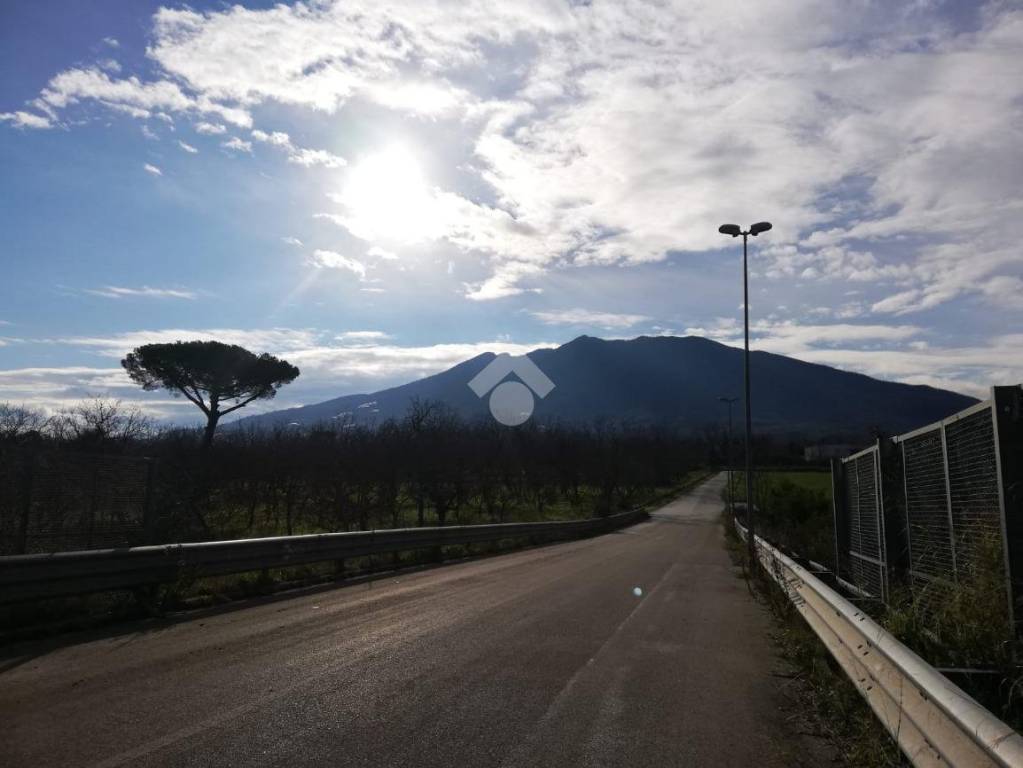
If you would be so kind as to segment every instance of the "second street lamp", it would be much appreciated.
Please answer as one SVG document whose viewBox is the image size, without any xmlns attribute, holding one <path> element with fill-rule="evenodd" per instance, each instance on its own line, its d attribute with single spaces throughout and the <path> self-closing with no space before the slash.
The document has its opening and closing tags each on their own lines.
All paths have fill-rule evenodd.
<svg viewBox="0 0 1023 768">
<path fill-rule="evenodd" d="M 749 235 L 756 236 L 771 229 L 773 224 L 766 222 L 758 222 L 745 231 L 735 224 L 725 224 L 719 227 L 719 232 L 732 237 L 742 236 L 743 240 L 744 350 L 744 389 L 745 411 L 745 474 L 746 496 L 746 520 L 748 535 L 748 547 L 751 569 L 753 569 L 756 555 L 755 548 L 754 529 L 752 463 L 752 437 L 750 391 L 749 342 L 749 309 L 747 255 L 747 243 Z"/>
</svg>

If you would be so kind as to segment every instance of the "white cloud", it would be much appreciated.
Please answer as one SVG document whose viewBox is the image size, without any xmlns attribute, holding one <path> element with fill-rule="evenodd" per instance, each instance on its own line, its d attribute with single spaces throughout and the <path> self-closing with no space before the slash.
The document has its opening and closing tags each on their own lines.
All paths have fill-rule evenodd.
<svg viewBox="0 0 1023 768">
<path fill-rule="evenodd" d="M 344 158 L 322 149 L 299 148 L 295 148 L 288 157 L 289 162 L 306 167 L 321 166 L 328 168 L 338 168 L 347 164 Z"/>
<path fill-rule="evenodd" d="M 14 112 L 0 113 L 0 122 L 11 122 L 16 128 L 48 129 L 53 127 L 51 120 L 44 116 L 19 110 Z"/>
<path fill-rule="evenodd" d="M 889 296 L 873 304 L 871 310 L 876 313 L 886 313 L 903 314 L 911 310 L 918 305 L 918 301 L 923 292 L 918 289 L 910 289 Z"/>
<path fill-rule="evenodd" d="M 336 336 L 335 339 L 343 343 L 348 343 L 365 344 L 383 341 L 392 338 L 390 334 L 379 331 L 347 331 Z"/>
<path fill-rule="evenodd" d="M 524 278 L 543 274 L 543 266 L 535 263 L 508 261 L 496 266 L 492 275 L 483 281 L 464 285 L 466 298 L 478 301 L 498 299 L 521 294 L 527 292 L 542 292 L 539 288 L 526 289 L 518 285 Z"/>
<path fill-rule="evenodd" d="M 780 245 L 770 245 L 760 250 L 759 254 L 769 260 L 764 275 L 771 279 L 786 279 L 797 278 L 813 280 L 840 280 L 854 282 L 888 282 L 907 279 L 912 276 L 912 268 L 906 264 L 882 264 L 874 254 L 868 251 L 857 251 L 837 245 L 827 245 L 816 249 L 802 250 L 793 244 Z"/>
<path fill-rule="evenodd" d="M 599 312 L 576 308 L 576 309 L 536 311 L 528 313 L 548 325 L 574 325 L 593 326 L 608 329 L 619 329 L 628 328 L 653 319 L 646 315 Z"/>
<path fill-rule="evenodd" d="M 206 122 L 200 122 L 195 125 L 195 129 L 197 133 L 208 135 L 220 135 L 226 133 L 227 129 L 224 125 Z"/>
<path fill-rule="evenodd" d="M 158 167 L 148 163 L 145 163 L 143 167 L 145 171 L 155 176 L 163 176 L 162 170 Z"/>
<path fill-rule="evenodd" d="M 130 116 L 139 119 L 147 119 L 154 117 L 154 113 L 149 110 L 129 104 L 109 103 L 106 106 L 113 110 Z"/>
<path fill-rule="evenodd" d="M 206 341 L 210 340 L 239 345 L 258 352 L 269 351 L 276 353 L 283 353 L 315 346 L 322 335 L 314 330 L 284 328 L 252 329 L 212 328 L 208 329 L 173 329 L 143 330 L 119 333 L 106 336 L 69 336 L 44 340 L 45 342 L 66 345 L 86 351 L 93 351 L 101 355 L 120 358 L 136 347 L 144 344 L 196 340 Z"/>
<path fill-rule="evenodd" d="M 303 245 L 302 241 L 298 238 L 291 236 L 281 237 L 281 239 L 284 243 L 295 246 L 301 246 Z"/>
<path fill-rule="evenodd" d="M 68 108 L 86 101 L 92 101 L 139 118 L 148 118 L 154 113 L 195 112 L 216 115 L 220 118 L 235 125 L 246 128 L 251 127 L 251 117 L 245 109 L 214 102 L 204 95 L 190 96 L 175 82 L 168 80 L 143 81 L 135 76 L 119 79 L 113 78 L 99 66 L 93 67 L 68 69 L 54 76 L 33 103 L 54 112 Z"/>
<path fill-rule="evenodd" d="M 313 255 L 310 260 L 311 264 L 319 268 L 337 269 L 349 271 L 357 275 L 361 278 L 365 278 L 366 274 L 366 266 L 360 261 L 329 250 L 319 250 L 314 251 Z"/>
<path fill-rule="evenodd" d="M 221 143 L 221 146 L 230 150 L 248 153 L 252 153 L 252 143 L 248 141 L 240 139 L 239 137 L 231 137 L 231 138 Z"/>
<path fill-rule="evenodd" d="M 380 258 L 386 261 L 391 261 L 399 259 L 398 255 L 392 252 L 378 246 L 372 246 L 367 252 L 366 256 Z"/>
<path fill-rule="evenodd" d="M 390 82 L 385 82 L 367 89 L 368 97 L 380 104 L 387 107 L 409 113 L 434 117 L 451 114 L 473 101 L 469 93 L 462 89 L 453 87 L 449 84 L 422 82 L 404 82 L 398 80 Z"/>
<path fill-rule="evenodd" d="M 51 414 L 85 399 L 96 396 L 113 398 L 125 405 L 137 406 L 150 416 L 162 419 L 190 419 L 196 412 L 193 405 L 184 399 L 175 399 L 165 393 L 149 394 L 143 392 L 120 367 L 103 368 L 82 366 L 34 367 L 0 370 L 0 401 L 27 405 Z"/>
<path fill-rule="evenodd" d="M 923 329 L 915 325 L 855 324 L 845 323 L 823 324 L 804 324 L 791 320 L 755 320 L 750 323 L 751 349 L 755 340 L 756 349 L 786 355 L 795 355 L 813 348 L 841 344 L 860 344 L 868 342 L 901 342 L 920 336 Z M 717 318 L 709 328 L 703 327 L 687 328 L 685 334 L 703 335 L 728 344 L 738 345 L 742 343 L 743 327 L 735 318 Z"/>
<path fill-rule="evenodd" d="M 185 110 L 191 106 L 191 101 L 176 84 L 166 81 L 142 82 L 136 77 L 118 80 L 114 79 L 98 68 L 65 70 L 52 78 L 39 98 L 53 109 L 62 109 L 86 99 L 96 100 L 108 105 L 131 107 L 141 110 L 145 117 L 152 109 Z"/>
<path fill-rule="evenodd" d="M 326 345 L 293 352 L 287 358 L 305 371 L 309 370 L 319 377 L 339 377 L 343 379 L 354 377 L 382 380 L 406 380 L 439 372 L 484 352 L 505 353 L 521 355 L 540 347 L 553 346 L 547 343 L 521 344 L 506 342 L 475 342 L 409 347 L 386 344 L 337 347 Z"/>
<path fill-rule="evenodd" d="M 198 296 L 197 292 L 181 289 L 159 288 L 144 286 L 138 288 L 134 288 L 115 286 L 106 286 L 99 289 L 87 289 L 86 292 L 94 295 L 116 299 L 128 297 L 171 298 L 195 300 Z"/>
<path fill-rule="evenodd" d="M 995 303 L 1011 309 L 1017 309 L 1023 307 L 1023 279 L 1016 276 L 999 275 L 987 280 L 979 286 L 982 293 L 992 298 Z"/>
<path fill-rule="evenodd" d="M 428 237 L 492 255 L 495 274 L 469 291 L 474 298 L 508 296 L 519 290 L 515 275 L 538 275 L 541 271 L 502 267 L 509 260 L 545 267 L 562 259 L 574 264 L 631 263 L 662 259 L 669 250 L 699 250 L 723 246 L 715 227 L 728 210 L 755 210 L 781 223 L 771 237 L 778 246 L 794 245 L 792 253 L 779 252 L 767 275 L 863 282 L 931 282 L 940 269 L 915 268 L 909 253 L 890 261 L 844 242 L 853 235 L 874 236 L 930 226 L 908 219 L 934 220 L 919 204 L 918 185 L 944 189 L 961 186 L 958 179 L 933 179 L 934 158 L 924 149 L 920 162 L 900 163 L 906 153 L 892 124 L 962 142 L 948 116 L 964 109 L 964 98 L 956 86 L 959 65 L 990 74 L 997 84 L 984 91 L 1002 120 L 985 120 L 967 149 L 978 160 L 992 156 L 985 135 L 1005 148 L 1007 126 L 1018 123 L 1020 87 L 1006 73 L 1019 68 L 998 50 L 1019 43 L 1019 22 L 1012 14 L 993 15 L 981 33 L 957 36 L 921 14 L 894 19 L 864 11 L 853 20 L 831 7 L 759 7 L 746 19 L 761 40 L 738 57 L 732 53 L 734 14 L 715 5 L 695 3 L 672 12 L 646 14 L 637 7 L 578 6 L 570 24 L 522 24 L 517 33 L 555 36 L 528 65 L 522 93 L 535 102 L 472 102 L 467 113 L 481 124 L 474 148 L 483 177 L 496 190 L 499 209 L 488 209 L 446 192 L 432 191 L 418 206 L 430 211 Z M 821 195 L 854 176 L 864 176 L 867 202 L 822 203 Z M 800 233 L 843 221 L 851 212 L 874 228 L 830 226 L 831 238 L 794 248 Z M 358 236 L 371 240 L 383 229 L 348 210 L 334 219 Z M 907 72 L 911 80 L 927 71 L 949 86 L 918 92 L 898 87 Z M 919 27 L 941 44 L 915 50 L 902 46 L 903 37 Z M 973 229 L 986 213 L 971 200 L 952 219 Z M 863 50 L 856 34 L 884 34 L 892 46 Z M 900 164 L 908 177 L 890 192 L 885 181 Z M 319 92 L 309 103 L 331 110 L 334 98 Z M 869 153 L 854 138 L 884 137 Z M 201 24 L 226 35 L 228 18 Z M 929 295 L 932 305 L 953 294 L 939 290 Z M 756 108 L 751 108 L 744 94 L 757 92 Z M 735 89 L 737 81 L 747 82 L 752 90 Z M 1016 192 L 1002 184 L 999 196 Z M 987 196 L 984 183 L 970 185 Z M 743 163 L 728 161 L 741 151 Z"/>
<path fill-rule="evenodd" d="M 1023 377 L 1023 334 L 1003 335 L 981 341 L 974 345 L 940 345 L 921 338 L 927 331 L 916 325 L 854 324 L 802 324 L 791 321 L 756 321 L 751 324 L 751 350 L 769 352 L 864 374 L 878 378 L 912 384 L 926 384 L 985 398 L 990 386 L 1018 383 Z M 704 336 L 735 347 L 742 347 L 742 325 L 733 318 L 717 318 L 707 326 L 686 328 L 685 334 Z"/>
<path fill-rule="evenodd" d="M 181 149 L 188 153 L 193 154 L 198 153 L 198 149 L 195 147 L 181 140 L 178 140 L 178 144 Z"/>
<path fill-rule="evenodd" d="M 1023 336 L 1016 334 L 1000 336 L 970 347 L 955 346 L 939 347 L 931 345 L 922 349 L 908 345 L 907 349 L 812 349 L 795 354 L 799 359 L 861 372 L 874 377 L 908 383 L 926 384 L 950 389 L 981 398 L 988 397 L 989 386 L 1018 384 L 1023 378 L 1023 357 L 1020 353 L 1023 343 Z"/>
<path fill-rule="evenodd" d="M 252 137 L 258 141 L 280 147 L 287 153 L 289 162 L 307 167 L 319 165 L 329 168 L 337 168 L 346 165 L 346 161 L 341 157 L 322 149 L 311 149 L 298 147 L 293 144 L 288 134 L 283 132 L 275 132 L 269 133 L 256 129 L 251 132 Z"/>
<path fill-rule="evenodd" d="M 40 343 L 59 344 L 100 353 L 105 358 L 120 359 L 137 345 L 185 340 L 217 340 L 240 345 L 254 351 L 281 355 L 301 369 L 301 376 L 274 401 L 247 408 L 243 414 L 321 401 L 347 393 L 368 392 L 439 372 L 484 352 L 520 355 L 540 347 L 551 347 L 550 343 L 520 344 L 503 341 L 407 346 L 382 343 L 387 337 L 379 332 L 355 331 L 334 340 L 328 332 L 308 329 L 221 329 L 197 330 L 176 329 L 142 330 L 102 337 L 69 337 L 36 341 Z M 125 402 L 135 404 L 158 417 L 192 421 L 198 418 L 198 412 L 186 401 L 142 392 L 119 367 L 68 366 L 0 370 L 0 400 L 29 404 L 54 410 L 93 394 L 113 395 Z"/>
<path fill-rule="evenodd" d="M 286 147 L 291 147 L 290 138 L 288 134 L 283 132 L 277 132 L 267 133 L 261 130 L 257 129 L 251 132 L 252 137 L 257 140 L 279 146 Z"/>
<path fill-rule="evenodd" d="M 72 398 L 85 396 L 86 392 L 90 390 L 110 391 L 112 389 L 133 387 L 133 384 L 121 368 L 80 366 L 68 366 L 64 367 L 30 367 L 15 369 L 0 370 L 0 402 L 6 401 L 21 402 L 30 401 L 39 396 L 50 398 L 66 393 Z"/>
<path fill-rule="evenodd" d="M 1011 3 L 989 3 L 966 25 L 939 3 L 766 2 L 745 6 L 706 0 L 663 6 L 637 2 L 558 4 L 541 3 L 323 2 L 255 9 L 234 6 L 205 11 L 163 8 L 156 12 L 148 50 L 151 79 L 113 77 L 95 65 L 58 72 L 33 104 L 44 116 L 4 112 L 9 123 L 54 123 L 60 113 L 87 101 L 134 115 L 186 113 L 252 128 L 251 111 L 267 104 L 318 117 L 334 115 L 347 103 L 367 103 L 421 120 L 446 120 L 473 192 L 426 187 L 416 202 L 421 214 L 412 242 L 442 241 L 486 259 L 490 274 L 467 287 L 467 297 L 479 299 L 516 295 L 555 266 L 645 263 L 665 259 L 667 254 L 727 247 L 716 229 L 722 220 L 755 215 L 775 221 L 762 269 L 768 278 L 884 285 L 878 312 L 917 312 L 966 295 L 1004 307 L 1017 254 L 1005 244 L 998 226 L 1017 217 L 1023 201 L 1019 180 L 1023 167 L 1023 12 Z M 366 242 L 388 244 L 386 221 L 342 194 L 327 215 Z M 344 160 L 328 151 L 294 147 L 285 133 L 288 161 L 337 168 Z"/>
<path fill-rule="evenodd" d="M 531 2 L 494 6 L 463 4 L 454 9 L 409 1 L 385 5 L 369 2 L 280 5 L 262 12 L 235 7 L 223 12 L 200 12 L 162 8 L 155 15 L 155 41 L 149 54 L 163 69 L 213 99 L 249 104 L 267 100 L 331 112 L 358 95 L 409 111 L 432 113 L 451 110 L 462 96 L 439 72 L 478 61 L 483 41 L 508 45 L 517 35 L 561 28 L 571 20 L 568 12 Z M 412 78 L 401 77 L 408 68 L 418 70 Z"/>
</svg>

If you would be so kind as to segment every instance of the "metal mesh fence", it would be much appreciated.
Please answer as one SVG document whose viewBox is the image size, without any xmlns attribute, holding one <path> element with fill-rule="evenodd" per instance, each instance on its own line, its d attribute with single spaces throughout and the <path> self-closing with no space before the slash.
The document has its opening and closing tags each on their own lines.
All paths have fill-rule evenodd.
<svg viewBox="0 0 1023 768">
<path fill-rule="evenodd" d="M 953 580 L 955 572 L 955 559 L 948 503 L 948 486 L 946 480 L 942 433 L 940 425 L 928 431 L 902 440 L 905 504 L 910 561 L 910 575 L 914 582 L 932 580 Z M 926 585 L 913 583 L 919 588 Z"/>
<path fill-rule="evenodd" d="M 839 559 L 844 568 L 839 574 L 870 595 L 885 599 L 887 592 L 886 570 L 882 535 L 883 523 L 883 510 L 880 493 L 879 464 L 878 449 L 874 447 L 844 460 L 843 484 L 842 489 L 844 498 L 843 511 L 837 524 L 844 526 L 846 546 L 840 548 Z"/>
<path fill-rule="evenodd" d="M 146 518 L 151 482 L 152 463 L 145 458 L 50 451 L 5 450 L 0 457 L 0 555 L 35 553 L 128 546 L 144 543 Z"/>
<path fill-rule="evenodd" d="M 948 599 L 950 588 L 959 583 L 994 585 L 1000 580 L 1008 587 L 1010 599 L 1006 603 L 1010 622 L 1020 615 L 1023 602 L 1023 527 L 1018 523 L 1023 517 L 1023 410 L 1023 387 L 994 387 L 991 399 L 921 429 L 893 438 L 891 451 L 882 444 L 836 463 L 835 485 L 836 545 L 839 575 L 874 595 L 888 596 L 890 581 L 908 573 L 908 586 L 924 607 Z M 875 560 L 883 566 L 879 572 L 869 567 Z M 888 475 L 882 475 L 881 455 Z"/>
<path fill-rule="evenodd" d="M 989 409 L 984 409 L 946 425 L 945 432 L 951 517 L 955 537 L 954 541 L 958 570 L 973 568 L 991 543 L 999 541 L 1002 531 L 993 419 Z"/>
</svg>

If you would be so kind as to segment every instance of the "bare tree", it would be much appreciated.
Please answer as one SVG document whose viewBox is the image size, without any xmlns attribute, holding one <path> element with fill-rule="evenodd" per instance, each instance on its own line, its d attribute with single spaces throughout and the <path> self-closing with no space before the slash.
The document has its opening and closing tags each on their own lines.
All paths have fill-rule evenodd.
<svg viewBox="0 0 1023 768">
<path fill-rule="evenodd" d="M 95 396 L 60 411 L 50 422 L 50 431 L 57 438 L 82 448 L 107 448 L 139 440 L 151 434 L 154 428 L 153 421 L 135 405 L 126 405 L 121 401 Z"/>
<path fill-rule="evenodd" d="M 24 405 L 14 405 L 10 403 L 0 403 L 0 441 L 5 442 L 14 441 L 32 434 L 38 435 L 46 429 L 49 419 L 43 412 Z"/>
</svg>

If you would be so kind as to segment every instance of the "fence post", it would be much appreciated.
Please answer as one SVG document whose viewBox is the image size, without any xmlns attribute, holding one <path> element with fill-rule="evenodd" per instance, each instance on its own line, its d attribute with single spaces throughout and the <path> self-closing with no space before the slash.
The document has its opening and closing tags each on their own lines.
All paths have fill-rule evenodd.
<svg viewBox="0 0 1023 768">
<path fill-rule="evenodd" d="M 1015 623 L 1020 613 L 1017 602 L 1023 595 L 1023 522 L 1020 518 L 1023 513 L 1023 389 L 1019 386 L 998 386 L 991 389 L 992 416 L 993 420 L 998 493 L 1003 541 L 1003 548 L 1008 596 L 1009 619 L 1014 632 L 1018 635 L 1021 627 Z"/>
<path fill-rule="evenodd" d="M 957 557 L 956 527 L 954 523 L 951 496 L 951 486 L 945 425 L 944 420 L 940 425 L 940 433 L 947 509 L 952 566 L 954 579 L 958 584 L 959 576 Z"/>
<path fill-rule="evenodd" d="M 833 457 L 830 461 L 831 470 L 835 555 L 834 572 L 837 578 L 846 578 L 843 568 L 842 552 L 848 548 L 848 534 L 847 517 L 845 509 L 845 485 L 843 477 L 844 465 L 841 459 Z"/>
<path fill-rule="evenodd" d="M 885 559 L 890 587 L 893 580 L 897 585 L 906 581 L 909 565 L 904 493 L 905 485 L 901 457 L 901 448 L 893 438 L 879 440 L 880 480 L 884 518 Z"/>
<path fill-rule="evenodd" d="M 890 599 L 890 573 L 891 563 L 889 555 L 889 543 L 885 509 L 885 495 L 884 491 L 885 481 L 883 472 L 882 449 L 882 438 L 878 436 L 875 442 L 873 469 L 875 478 L 875 504 L 877 512 L 876 526 L 877 530 L 879 559 L 883 562 L 881 573 L 881 601 L 887 604 Z"/>
<path fill-rule="evenodd" d="M 906 566 L 907 582 L 911 590 L 915 588 L 914 577 L 915 563 L 913 553 L 913 532 L 909 516 L 909 499 L 905 442 L 900 436 L 898 442 L 900 458 L 900 469 L 902 484 L 902 508 L 906 541 Z"/>
</svg>

